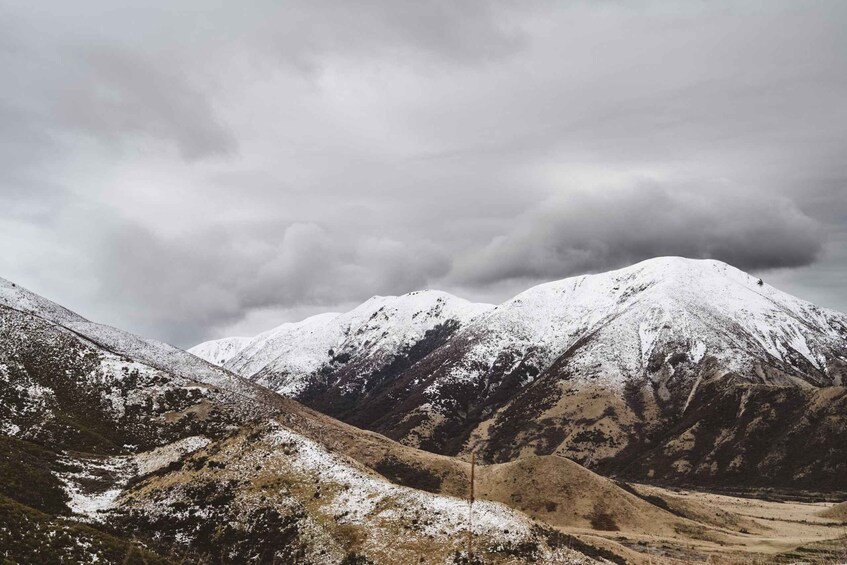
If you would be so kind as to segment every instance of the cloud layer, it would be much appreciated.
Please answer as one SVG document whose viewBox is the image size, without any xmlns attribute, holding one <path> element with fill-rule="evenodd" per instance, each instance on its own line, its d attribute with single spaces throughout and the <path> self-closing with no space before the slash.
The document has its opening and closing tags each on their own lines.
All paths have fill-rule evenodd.
<svg viewBox="0 0 847 565">
<path fill-rule="evenodd" d="M 655 255 L 711 256 L 760 273 L 791 292 L 846 311 L 847 242 L 847 80 L 847 4 L 837 1 L 763 2 L 406 2 L 371 0 L 353 5 L 335 0 L 272 2 L 211 6 L 207 2 L 131 3 L 84 0 L 73 5 L 0 2 L 0 242 L 0 274 L 99 320 L 184 346 L 231 333 L 250 333 L 318 311 L 346 308 L 371 296 L 435 287 L 494 302 L 543 280 L 622 266 Z"/>
<path fill-rule="evenodd" d="M 457 269 L 470 284 L 488 284 L 510 279 L 545 280 L 588 272 L 597 272 L 640 261 L 645 258 L 670 255 L 717 259 L 751 270 L 806 266 L 814 262 L 821 251 L 824 235 L 816 222 L 801 212 L 790 200 L 765 193 L 746 192 L 719 184 L 688 187 L 647 182 L 621 188 L 609 188 L 574 194 L 555 201 L 547 201 L 518 217 L 509 231 L 493 239 L 483 250 Z"/>
</svg>

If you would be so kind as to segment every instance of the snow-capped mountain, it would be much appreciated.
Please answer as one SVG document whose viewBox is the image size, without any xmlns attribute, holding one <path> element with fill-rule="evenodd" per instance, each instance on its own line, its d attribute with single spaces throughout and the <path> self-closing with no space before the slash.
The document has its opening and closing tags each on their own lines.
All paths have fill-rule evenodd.
<svg viewBox="0 0 847 565">
<path fill-rule="evenodd" d="M 252 338 L 246 337 L 230 337 L 221 339 L 204 342 L 187 350 L 190 353 L 218 366 L 222 366 L 236 355 L 250 342 Z"/>
<path fill-rule="evenodd" d="M 287 325 L 277 340 L 255 338 L 260 347 L 245 348 L 225 366 L 327 413 L 430 450 L 451 454 L 475 448 L 491 460 L 506 461 L 527 453 L 560 453 L 590 463 L 602 460 L 616 469 L 647 441 L 652 442 L 707 401 L 715 381 L 736 386 L 786 388 L 804 396 L 826 387 L 841 387 L 847 375 L 847 317 L 783 293 L 755 277 L 718 261 L 670 257 L 653 259 L 616 271 L 570 278 L 536 286 L 493 308 L 463 304 L 464 317 L 451 324 L 439 316 L 426 326 L 410 326 L 409 310 L 377 309 L 366 303 L 352 312 L 370 313 L 361 339 L 358 328 L 346 332 L 326 324 Z M 344 315 L 328 315 L 327 321 L 342 320 Z M 301 353 L 312 345 L 309 356 Z"/>
<path fill-rule="evenodd" d="M 525 385 L 547 370 L 571 382 L 621 392 L 628 386 L 649 383 L 660 400 L 670 401 L 672 388 L 688 397 L 698 384 L 690 378 L 707 358 L 715 360 L 723 372 L 735 372 L 751 382 L 807 387 L 841 385 L 845 376 L 843 364 L 847 356 L 847 316 L 792 297 L 737 269 L 717 261 L 669 257 L 649 260 L 617 271 L 570 278 L 533 287 L 473 320 L 444 347 L 450 351 L 423 395 L 441 411 L 448 410 L 452 399 L 441 390 L 486 378 L 491 386 L 500 386 L 491 379 L 521 373 L 520 386 Z"/>
<path fill-rule="evenodd" d="M 373 371 L 385 365 L 425 338 L 427 333 L 439 327 L 458 328 L 481 313 L 492 309 L 493 305 L 472 303 L 443 292 L 433 291 L 419 291 L 396 297 L 375 296 L 350 312 L 320 314 L 295 323 L 287 323 L 244 342 L 239 338 L 228 338 L 199 344 L 188 351 L 213 362 L 223 348 L 229 348 L 222 357 L 229 357 L 221 366 L 248 377 L 283 394 L 296 397 L 307 389 L 325 367 L 360 362 L 359 371 Z M 239 343 L 238 351 L 229 355 Z M 347 388 L 355 386 L 347 381 Z"/>
<path fill-rule="evenodd" d="M 523 355 L 533 349 L 541 367 L 548 364 L 572 348 L 567 364 L 575 378 L 621 388 L 628 380 L 654 372 L 657 365 L 663 362 L 662 353 L 672 350 L 696 365 L 708 355 L 716 358 L 730 371 L 750 371 L 766 382 L 809 384 L 819 386 L 841 383 L 842 374 L 832 366 L 843 352 L 847 338 L 847 316 L 790 296 L 733 267 L 717 261 L 669 257 L 649 260 L 621 270 L 565 279 L 531 288 L 472 322 L 462 334 L 474 337 L 474 347 L 461 366 L 450 373 L 455 378 L 473 377 L 479 364 L 491 367 L 498 354 L 509 348 Z"/>
</svg>

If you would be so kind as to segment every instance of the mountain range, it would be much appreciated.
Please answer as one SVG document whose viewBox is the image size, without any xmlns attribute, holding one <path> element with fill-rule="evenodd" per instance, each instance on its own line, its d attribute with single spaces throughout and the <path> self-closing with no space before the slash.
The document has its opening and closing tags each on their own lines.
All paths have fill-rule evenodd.
<svg viewBox="0 0 847 565">
<path fill-rule="evenodd" d="M 397 297 L 375 297 L 347 313 L 330 313 L 283 325 L 253 338 L 228 338 L 198 345 L 189 352 L 88 320 L 9 281 L 0 278 L 0 549 L 5 559 L 22 563 L 313 563 L 318 564 L 469 563 L 469 538 L 477 563 L 646 563 L 663 550 L 673 564 L 677 550 L 634 542 L 655 537 L 695 539 L 693 556 L 703 560 L 702 539 L 719 547 L 773 534 L 771 523 L 642 483 L 688 485 L 700 488 L 844 491 L 847 451 L 845 372 L 847 365 L 847 317 L 780 292 L 759 279 L 717 261 L 659 258 L 617 271 L 562 280 L 535 287 L 499 305 L 475 304 L 440 291 L 420 291 Z M 477 455 L 476 494 L 469 536 L 470 453 Z M 814 520 L 841 520 L 840 506 L 833 506 Z"/>
<path fill-rule="evenodd" d="M 253 338 L 227 338 L 198 345 L 188 351 L 327 414 L 425 450 L 454 456 L 476 452 L 485 462 L 506 462 L 530 455 L 563 455 L 605 474 L 677 484 L 841 488 L 847 467 L 847 394 L 847 316 L 806 302 L 773 288 L 764 281 L 718 261 L 663 256 L 607 273 L 575 277 L 536 286 L 498 305 L 474 304 L 440 291 L 419 291 L 396 297 L 375 297 L 349 312 L 324 314 L 280 326 Z"/>
</svg>

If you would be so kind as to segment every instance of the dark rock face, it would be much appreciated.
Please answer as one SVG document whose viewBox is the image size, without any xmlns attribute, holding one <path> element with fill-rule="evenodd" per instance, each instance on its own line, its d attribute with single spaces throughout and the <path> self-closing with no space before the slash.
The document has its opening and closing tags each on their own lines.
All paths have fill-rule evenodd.
<svg viewBox="0 0 847 565">
<path fill-rule="evenodd" d="M 318 371 L 322 378 L 311 382 L 304 391 L 296 396 L 300 401 L 320 411 L 360 427 L 373 427 L 375 423 L 392 410 L 406 396 L 402 381 L 397 381 L 397 376 L 401 375 L 445 343 L 460 326 L 455 320 L 448 320 L 426 332 L 423 338 L 400 353 L 381 363 L 375 363 L 369 358 L 354 357 L 350 352 L 340 353 Z"/>
<path fill-rule="evenodd" d="M 659 478 L 670 482 L 714 486 L 780 487 L 817 490 L 847 490 L 847 388 L 804 389 L 717 381 L 702 386 L 682 417 L 656 438 L 654 448 L 632 457 L 630 462 L 619 467 L 622 474 L 635 478 Z"/>
</svg>

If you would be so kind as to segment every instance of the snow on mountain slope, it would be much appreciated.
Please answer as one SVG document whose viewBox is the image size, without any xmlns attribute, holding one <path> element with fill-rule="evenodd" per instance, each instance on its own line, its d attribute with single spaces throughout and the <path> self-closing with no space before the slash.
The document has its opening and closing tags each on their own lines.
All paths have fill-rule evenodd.
<svg viewBox="0 0 847 565">
<path fill-rule="evenodd" d="M 11 282 L 0 278 L 0 431 L 24 439 L 59 445 L 64 442 L 73 449 L 114 452 L 141 447 L 154 448 L 179 438 L 190 428 L 212 435 L 225 433 L 233 423 L 278 412 L 274 402 L 278 397 L 246 380 L 164 343 L 144 339 L 115 328 L 94 323 Z"/>
<path fill-rule="evenodd" d="M 73 312 L 34 293 L 12 282 L 0 277 L 0 304 L 12 308 L 39 316 L 58 324 L 87 322 L 84 318 Z"/>
<path fill-rule="evenodd" d="M 547 367 L 557 358 L 575 346 L 568 364 L 574 377 L 619 388 L 629 379 L 644 375 L 662 352 L 684 353 L 695 364 L 708 355 L 718 358 L 727 370 L 750 371 L 757 365 L 768 364 L 792 374 L 793 378 L 759 374 L 762 378 L 774 377 L 785 383 L 821 385 L 841 384 L 839 372 L 830 372 L 829 360 L 847 352 L 847 315 L 818 307 L 780 291 L 739 270 L 719 261 L 665 257 L 648 260 L 630 267 L 601 274 L 574 277 L 533 287 L 474 320 L 456 338 L 466 337 L 472 346 L 461 362 L 454 365 L 445 379 L 474 379 L 482 367 L 490 368 L 505 349 L 524 355 L 533 350 L 539 370 Z M 438 381 L 429 392 L 434 396 L 443 381 Z"/>
<path fill-rule="evenodd" d="M 726 387 L 751 385 L 808 391 L 847 384 L 847 317 L 783 293 L 755 277 L 719 261 L 661 257 L 611 272 L 573 277 L 536 286 L 495 307 L 464 307 L 461 323 L 449 324 L 443 314 L 418 327 L 410 309 L 393 310 L 371 300 L 348 314 L 334 315 L 315 334 L 323 338 L 314 342 L 293 324 L 294 336 L 277 334 L 279 342 L 264 341 L 257 363 L 249 364 L 253 350 L 244 349 L 228 367 L 325 413 L 424 449 L 449 454 L 475 449 L 490 461 L 506 461 L 523 455 L 557 453 L 579 460 L 620 458 L 637 450 L 641 442 L 665 433 L 690 410 L 701 412 L 709 396 L 724 392 L 710 383 L 725 381 Z M 811 395 L 787 393 L 784 399 L 753 399 L 754 406 L 786 407 L 816 402 Z M 728 428 L 720 433 L 738 435 L 744 450 L 755 450 L 756 442 L 741 429 Z M 675 459 L 661 462 L 670 474 L 689 467 Z M 803 476 L 825 478 L 825 465 Z M 783 481 L 790 475 L 790 464 L 779 469 Z"/>
<path fill-rule="evenodd" d="M 161 531 L 163 539 L 172 546 L 207 547 L 211 556 L 226 555 L 225 562 L 251 562 L 254 556 L 274 552 L 281 562 L 322 564 L 358 562 L 377 563 L 450 563 L 466 544 L 468 502 L 464 499 L 440 495 L 392 484 L 355 461 L 341 456 L 271 420 L 193 454 L 183 467 L 129 490 L 120 500 L 121 519 L 148 530 Z M 558 543 L 552 530 L 499 503 L 479 499 L 474 505 L 474 549 L 484 563 L 556 563 L 579 564 L 600 563 Z M 213 535 L 215 527 L 227 535 Z M 250 539 L 267 532 L 267 538 Z"/>
<path fill-rule="evenodd" d="M 817 386 L 841 383 L 841 374 L 832 368 L 833 351 L 845 351 L 847 317 L 788 295 L 720 261 L 661 257 L 608 273 L 575 277 L 536 286 L 495 307 L 470 303 L 444 293 L 425 291 L 397 297 L 375 297 L 347 314 L 326 314 L 282 326 L 256 337 L 224 365 L 242 376 L 261 375 L 279 391 L 294 397 L 304 389 L 305 378 L 343 353 L 376 359 L 396 355 L 438 324 L 452 318 L 462 325 L 450 342 L 461 343 L 461 351 L 449 359 L 449 370 L 429 385 L 427 395 L 437 402 L 440 388 L 450 382 L 472 379 L 489 370 L 506 351 L 517 360 L 530 360 L 539 371 L 547 367 L 568 350 L 579 344 L 568 365 L 574 377 L 621 389 L 627 380 L 644 374 L 670 346 L 675 354 L 684 354 L 695 364 L 710 355 L 719 359 L 727 371 L 749 371 L 778 383 Z M 195 348 L 213 347 L 210 341 Z"/>
<path fill-rule="evenodd" d="M 454 322 L 459 325 L 494 307 L 487 304 L 475 304 L 440 291 L 419 291 L 400 296 L 375 296 L 353 310 L 342 314 L 330 313 L 314 316 L 300 322 L 285 324 L 257 336 L 244 345 L 237 354 L 225 363 L 224 367 L 244 376 L 249 376 L 283 394 L 295 396 L 309 384 L 310 377 L 333 360 L 356 358 L 367 358 L 372 367 L 386 362 L 421 340 L 427 332 L 442 324 Z M 191 349 L 211 347 L 208 341 Z"/>
<path fill-rule="evenodd" d="M 327 352 L 337 344 L 343 334 L 342 326 L 333 322 L 340 315 L 336 313 L 325 313 L 294 323 L 287 323 L 257 336 L 251 340 L 232 358 L 225 364 L 226 368 L 245 376 L 251 376 L 271 365 L 278 371 L 285 373 L 307 373 L 315 370 L 330 356 Z"/>
<path fill-rule="evenodd" d="M 749 405 L 784 413 L 785 430 L 774 424 L 773 434 L 786 434 L 798 417 L 797 405 L 816 405 L 815 395 L 786 393 L 784 398 L 768 398 L 768 388 L 810 389 L 844 385 L 847 380 L 847 316 L 818 307 L 780 291 L 722 262 L 671 257 L 654 259 L 608 273 L 575 277 L 534 287 L 473 320 L 428 359 L 400 379 L 405 383 L 423 382 L 423 393 L 408 388 L 402 414 L 380 420 L 378 431 L 402 430 L 395 438 L 441 452 L 452 453 L 477 446 L 490 461 L 506 461 L 527 453 L 559 453 L 582 462 L 605 458 L 617 465 L 640 449 L 649 450 L 651 438 L 671 432 L 693 404 L 698 412 L 706 409 L 712 397 L 726 395 L 728 407 L 737 396 L 725 391 L 744 384 L 758 386 Z M 794 480 L 801 475 L 783 456 L 795 448 L 791 442 L 781 457 L 759 462 L 741 457 L 731 466 L 709 460 L 698 467 L 681 461 L 687 450 L 668 447 L 668 460 L 659 459 L 668 479 L 690 472 L 708 480 L 742 474 L 752 480 L 766 468 L 782 481 Z M 699 432 L 716 446 L 714 437 L 737 438 L 736 452 L 761 454 L 760 439 L 721 417 Z M 801 476 L 826 481 L 826 462 Z M 681 438 L 667 438 L 668 446 L 687 445 Z M 821 431 L 821 443 L 828 445 L 829 433 Z"/>
<path fill-rule="evenodd" d="M 170 372 L 181 377 L 217 387 L 247 397 L 252 397 L 262 392 L 242 379 L 178 348 L 156 340 L 143 338 L 117 328 L 92 322 L 65 308 L 56 304 L 5 279 L 0 278 L 0 306 L 5 306 L 19 312 L 33 315 L 62 327 L 94 343 L 113 354 L 120 355 L 157 369 Z"/>
<path fill-rule="evenodd" d="M 239 353 L 252 339 L 248 337 L 228 337 L 226 338 L 204 342 L 186 350 L 190 353 L 215 365 L 222 366 L 233 357 Z"/>
</svg>

